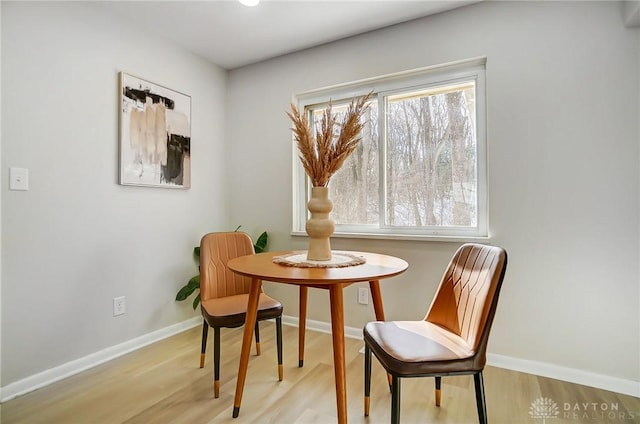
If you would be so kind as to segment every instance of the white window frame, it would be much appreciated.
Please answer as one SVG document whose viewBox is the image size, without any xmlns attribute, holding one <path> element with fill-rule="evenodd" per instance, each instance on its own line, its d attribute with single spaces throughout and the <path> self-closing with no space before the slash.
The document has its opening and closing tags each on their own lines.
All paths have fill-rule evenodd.
<svg viewBox="0 0 640 424">
<path fill-rule="evenodd" d="M 293 100 L 301 112 L 307 107 L 326 103 L 331 99 L 334 103 L 365 95 L 373 91 L 377 96 L 379 107 L 379 120 L 384 119 L 383 106 L 384 96 L 413 89 L 420 89 L 465 80 L 474 79 L 476 83 L 476 128 L 477 162 L 477 227 L 444 227 L 436 229 L 426 229 L 411 227 L 385 227 L 381 218 L 380 225 L 337 225 L 333 237 L 401 239 L 455 241 L 489 240 L 487 168 L 486 105 L 486 58 L 482 57 L 408 71 L 329 87 L 297 94 Z M 294 141 L 292 145 L 293 151 L 293 210 L 292 235 L 306 236 L 305 225 L 309 215 L 306 205 L 309 199 L 311 186 L 300 160 L 297 146 Z M 384 205 L 385 183 L 384 160 L 380 160 L 380 205 Z M 379 155 L 383 155 L 386 144 L 381 140 L 379 144 Z M 381 121 L 379 128 L 384 128 Z"/>
</svg>

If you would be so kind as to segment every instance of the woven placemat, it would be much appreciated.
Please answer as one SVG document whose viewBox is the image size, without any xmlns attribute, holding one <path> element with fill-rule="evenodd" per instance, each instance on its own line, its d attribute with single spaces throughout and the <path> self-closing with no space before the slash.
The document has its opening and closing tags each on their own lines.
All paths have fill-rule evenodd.
<svg viewBox="0 0 640 424">
<path fill-rule="evenodd" d="M 332 256 L 331 260 L 324 261 L 308 260 L 307 257 L 307 251 L 302 251 L 274 257 L 272 262 L 287 266 L 307 268 L 334 268 L 354 266 L 363 264 L 367 261 L 364 257 L 355 255 L 345 252 L 336 252 L 332 251 Z"/>
</svg>

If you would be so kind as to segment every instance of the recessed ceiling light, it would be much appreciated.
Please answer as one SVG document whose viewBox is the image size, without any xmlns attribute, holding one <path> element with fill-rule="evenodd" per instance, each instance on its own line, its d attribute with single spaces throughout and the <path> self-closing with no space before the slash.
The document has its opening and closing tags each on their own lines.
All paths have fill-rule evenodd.
<svg viewBox="0 0 640 424">
<path fill-rule="evenodd" d="M 240 3 L 246 6 L 251 7 L 257 6 L 259 4 L 260 0 L 239 0 Z"/>
</svg>

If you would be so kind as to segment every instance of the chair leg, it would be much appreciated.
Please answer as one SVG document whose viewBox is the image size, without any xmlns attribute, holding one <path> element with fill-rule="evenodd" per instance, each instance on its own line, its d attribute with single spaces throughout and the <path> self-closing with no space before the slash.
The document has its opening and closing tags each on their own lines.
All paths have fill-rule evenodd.
<svg viewBox="0 0 640 424">
<path fill-rule="evenodd" d="M 391 424 L 400 424 L 400 378 L 396 376 L 392 376 L 391 411 Z"/>
<path fill-rule="evenodd" d="M 259 356 L 260 356 L 261 352 L 260 341 L 259 326 L 259 322 L 256 320 L 254 331 L 255 335 L 256 347 L 256 355 Z"/>
<path fill-rule="evenodd" d="M 438 408 L 439 407 L 441 403 L 441 376 L 436 376 L 435 379 L 435 404 Z"/>
<path fill-rule="evenodd" d="M 369 347 L 365 342 L 364 365 L 364 416 L 369 416 L 370 408 L 370 397 L 371 375 L 371 370 L 372 354 Z"/>
<path fill-rule="evenodd" d="M 219 380 L 220 380 L 220 327 L 214 327 L 214 397 L 217 398 L 219 397 L 220 384 Z"/>
<path fill-rule="evenodd" d="M 202 336 L 201 349 L 200 364 L 200 368 L 204 367 L 205 360 L 206 348 L 208 332 L 208 326 L 207 322 L 203 320 Z"/>
<path fill-rule="evenodd" d="M 479 424 L 487 424 L 487 415 L 485 395 L 484 390 L 483 377 L 482 370 L 474 375 L 474 379 L 476 395 L 476 399 L 479 419 Z"/>
<path fill-rule="evenodd" d="M 276 338 L 277 348 L 278 370 L 278 375 L 279 381 L 283 381 L 283 358 L 282 335 L 282 317 L 280 316 L 276 318 Z"/>
</svg>

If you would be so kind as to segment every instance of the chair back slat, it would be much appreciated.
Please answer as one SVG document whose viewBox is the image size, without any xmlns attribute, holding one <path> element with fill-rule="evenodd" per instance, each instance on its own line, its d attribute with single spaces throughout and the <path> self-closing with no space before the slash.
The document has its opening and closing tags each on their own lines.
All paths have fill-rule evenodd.
<svg viewBox="0 0 640 424">
<path fill-rule="evenodd" d="M 486 341 L 495 310 L 498 295 L 506 267 L 506 252 L 499 247 L 469 243 L 460 247 L 452 259 L 444 274 L 436 295 L 426 316 L 425 320 L 438 325 L 460 336 L 477 352 L 482 348 L 486 348 Z"/>
<path fill-rule="evenodd" d="M 254 247 L 251 239 L 246 233 L 240 232 L 207 233 L 201 240 L 200 251 L 200 292 L 202 302 L 209 299 L 249 293 L 251 279 L 234 273 L 227 267 L 227 262 L 236 257 L 254 254 Z"/>
</svg>

